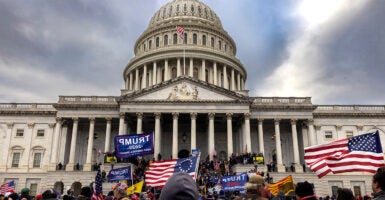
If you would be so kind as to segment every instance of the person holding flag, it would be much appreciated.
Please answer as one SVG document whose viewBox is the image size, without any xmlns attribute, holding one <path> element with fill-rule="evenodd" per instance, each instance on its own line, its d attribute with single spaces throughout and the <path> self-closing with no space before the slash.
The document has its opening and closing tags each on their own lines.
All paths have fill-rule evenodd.
<svg viewBox="0 0 385 200">
<path fill-rule="evenodd" d="M 102 192 L 102 177 L 100 169 L 99 169 L 95 178 L 95 183 L 93 195 L 92 194 L 91 200 L 103 200 L 104 198 Z"/>
</svg>

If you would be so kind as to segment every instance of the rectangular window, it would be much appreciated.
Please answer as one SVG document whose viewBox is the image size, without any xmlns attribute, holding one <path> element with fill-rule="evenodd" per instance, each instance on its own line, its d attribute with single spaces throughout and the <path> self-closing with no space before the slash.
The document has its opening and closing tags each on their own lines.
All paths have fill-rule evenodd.
<svg viewBox="0 0 385 200">
<path fill-rule="evenodd" d="M 337 186 L 333 186 L 331 187 L 332 191 L 332 196 L 337 196 L 337 191 L 339 187 Z"/>
<path fill-rule="evenodd" d="M 325 139 L 332 139 L 333 137 L 332 131 L 325 131 Z"/>
<path fill-rule="evenodd" d="M 45 131 L 42 129 L 38 130 L 37 131 L 37 137 L 44 137 L 44 135 Z"/>
<path fill-rule="evenodd" d="M 361 191 L 361 187 L 359 186 L 354 186 L 353 188 L 353 192 L 355 197 L 360 196 L 362 196 Z"/>
<path fill-rule="evenodd" d="M 349 138 L 353 137 L 353 131 L 346 131 L 346 137 Z"/>
<path fill-rule="evenodd" d="M 34 156 L 33 164 L 33 168 L 39 168 L 40 167 L 41 159 L 41 153 L 35 153 Z"/>
<path fill-rule="evenodd" d="M 20 153 L 18 152 L 14 152 L 16 153 L 13 153 L 12 162 L 12 166 L 10 167 L 14 168 L 18 168 L 20 159 Z"/>
<path fill-rule="evenodd" d="M 29 194 L 33 196 L 35 196 L 37 193 L 37 183 L 31 183 L 30 186 L 30 193 Z"/>
<path fill-rule="evenodd" d="M 16 134 L 16 136 L 21 137 L 24 135 L 24 130 L 22 129 L 17 129 Z"/>
</svg>

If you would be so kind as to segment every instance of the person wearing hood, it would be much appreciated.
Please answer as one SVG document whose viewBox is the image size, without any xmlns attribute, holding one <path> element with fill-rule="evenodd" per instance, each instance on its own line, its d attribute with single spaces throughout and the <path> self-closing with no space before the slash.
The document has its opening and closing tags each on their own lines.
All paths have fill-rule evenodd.
<svg viewBox="0 0 385 200">
<path fill-rule="evenodd" d="M 385 167 L 379 167 L 377 171 L 373 177 L 372 185 L 373 193 L 373 200 L 385 200 Z"/>
<path fill-rule="evenodd" d="M 200 196 L 195 182 L 190 175 L 184 172 L 177 172 L 170 177 L 163 188 L 161 193 L 160 196 L 159 200 L 198 200 Z"/>
</svg>

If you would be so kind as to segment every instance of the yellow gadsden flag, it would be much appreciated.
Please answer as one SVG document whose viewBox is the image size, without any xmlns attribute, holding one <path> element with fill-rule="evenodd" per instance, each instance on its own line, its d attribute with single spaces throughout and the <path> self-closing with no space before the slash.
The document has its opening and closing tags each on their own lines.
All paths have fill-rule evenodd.
<svg viewBox="0 0 385 200">
<path fill-rule="evenodd" d="M 272 184 L 269 185 L 268 188 L 273 195 L 276 196 L 277 196 L 279 191 L 281 190 L 287 195 L 295 190 L 295 186 L 291 175 L 288 176 L 282 179 L 276 183 Z"/>
<path fill-rule="evenodd" d="M 142 189 L 144 181 L 141 181 L 133 185 L 128 188 L 127 188 L 126 192 L 128 195 L 136 193 L 141 193 L 142 191 Z"/>
</svg>

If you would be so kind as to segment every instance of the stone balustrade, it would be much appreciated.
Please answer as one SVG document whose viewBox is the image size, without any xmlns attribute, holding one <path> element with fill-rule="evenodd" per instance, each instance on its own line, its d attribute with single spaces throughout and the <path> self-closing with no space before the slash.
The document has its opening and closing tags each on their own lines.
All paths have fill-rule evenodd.
<svg viewBox="0 0 385 200">
<path fill-rule="evenodd" d="M 116 104 L 117 102 L 117 97 L 113 96 L 59 96 L 59 105 L 60 103 L 71 104 L 71 103 L 78 104 L 89 104 L 87 103 L 94 104 L 99 104 L 97 103 L 106 104 L 110 103 L 112 104 Z"/>
<path fill-rule="evenodd" d="M 302 104 L 311 105 L 311 98 L 309 97 L 298 98 L 296 97 L 254 97 L 256 98 L 252 98 L 254 104 L 261 104 L 259 105 L 268 104 Z"/>
</svg>

